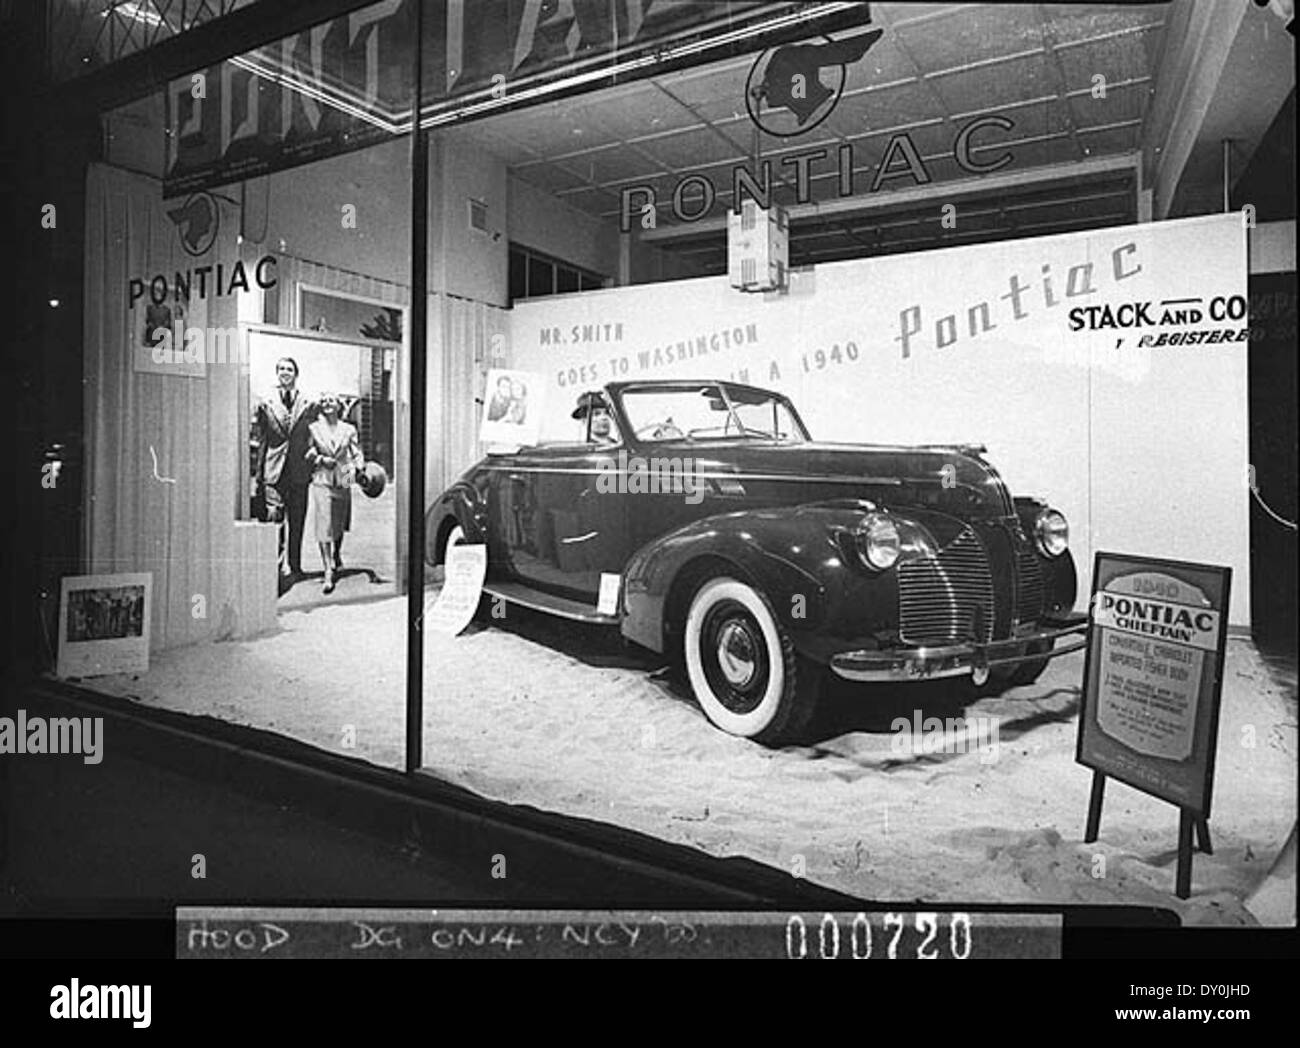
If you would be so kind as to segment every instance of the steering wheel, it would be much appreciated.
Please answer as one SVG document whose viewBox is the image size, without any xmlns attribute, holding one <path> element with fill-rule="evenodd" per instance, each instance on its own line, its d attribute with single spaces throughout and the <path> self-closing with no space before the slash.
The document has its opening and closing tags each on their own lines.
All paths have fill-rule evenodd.
<svg viewBox="0 0 1300 1048">
<path fill-rule="evenodd" d="M 640 439 L 665 440 L 680 439 L 686 436 L 671 418 L 654 422 L 635 430 L 636 437 Z"/>
</svg>

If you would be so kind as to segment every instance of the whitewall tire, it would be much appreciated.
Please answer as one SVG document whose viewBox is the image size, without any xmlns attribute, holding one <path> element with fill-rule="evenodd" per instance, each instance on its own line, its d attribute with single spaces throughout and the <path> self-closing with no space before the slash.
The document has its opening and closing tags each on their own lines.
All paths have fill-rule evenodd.
<svg viewBox="0 0 1300 1048">
<path fill-rule="evenodd" d="M 764 596 L 750 585 L 731 576 L 718 576 L 703 582 L 692 599 L 684 628 L 683 651 L 688 680 L 704 713 L 715 726 L 729 733 L 771 745 L 797 740 L 811 720 L 821 682 L 820 668 L 798 661 L 789 637 Z"/>
</svg>

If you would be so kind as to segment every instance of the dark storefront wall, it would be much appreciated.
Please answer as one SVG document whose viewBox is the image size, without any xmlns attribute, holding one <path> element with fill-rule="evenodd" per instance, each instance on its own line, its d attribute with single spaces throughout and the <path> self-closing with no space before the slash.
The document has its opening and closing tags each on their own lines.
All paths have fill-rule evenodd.
<svg viewBox="0 0 1300 1048">
<path fill-rule="evenodd" d="M 1249 347 L 1250 455 L 1256 496 L 1252 501 L 1250 517 L 1253 633 L 1261 645 L 1294 651 L 1297 641 L 1297 546 L 1295 524 L 1298 518 L 1297 493 L 1297 274 L 1293 271 L 1251 275 L 1250 292 L 1253 337 Z"/>
</svg>

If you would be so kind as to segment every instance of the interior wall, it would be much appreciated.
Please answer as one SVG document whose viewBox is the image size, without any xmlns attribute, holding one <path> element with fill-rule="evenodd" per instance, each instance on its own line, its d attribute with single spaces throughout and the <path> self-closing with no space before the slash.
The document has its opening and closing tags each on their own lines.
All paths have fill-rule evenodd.
<svg viewBox="0 0 1300 1048">
<path fill-rule="evenodd" d="M 604 222 L 570 206 L 551 194 L 512 174 L 508 178 L 508 227 L 511 240 L 615 280 L 619 271 L 619 239 L 617 227 L 613 222 Z"/>
<path fill-rule="evenodd" d="M 736 292 L 720 277 L 612 289 L 522 302 L 510 313 L 511 366 L 539 373 L 547 390 L 543 439 L 573 439 L 569 411 L 578 393 L 612 380 L 689 377 L 734 378 L 789 394 L 819 440 L 879 443 L 981 442 L 1015 494 L 1043 497 L 1066 513 L 1085 600 L 1095 551 L 1101 549 L 1232 565 L 1234 570 L 1232 622 L 1249 623 L 1246 349 L 1245 341 L 1139 349 L 1137 330 L 1073 330 L 1069 312 L 1076 307 L 1194 298 L 1203 302 L 1246 294 L 1246 244 L 1240 215 L 1225 215 L 835 263 L 793 274 L 788 292 L 759 295 Z M 1143 329 L 1148 332 L 1244 331 L 1247 323 L 1205 320 Z"/>
<path fill-rule="evenodd" d="M 507 172 L 503 161 L 460 136 L 435 134 L 430 136 L 431 153 L 429 246 L 430 250 L 430 289 L 500 307 L 508 306 L 508 277 Z M 487 232 L 470 227 L 469 201 L 479 200 L 487 205 Z"/>
<path fill-rule="evenodd" d="M 639 239 L 634 232 L 628 235 L 628 269 L 624 283 L 637 284 L 686 279 L 703 275 L 699 268 L 680 255 L 669 252 Z"/>
<path fill-rule="evenodd" d="M 375 146 L 252 180 L 242 186 L 245 205 L 244 236 L 275 251 L 402 285 L 409 285 L 410 223 L 410 140 L 394 139 Z"/>
</svg>

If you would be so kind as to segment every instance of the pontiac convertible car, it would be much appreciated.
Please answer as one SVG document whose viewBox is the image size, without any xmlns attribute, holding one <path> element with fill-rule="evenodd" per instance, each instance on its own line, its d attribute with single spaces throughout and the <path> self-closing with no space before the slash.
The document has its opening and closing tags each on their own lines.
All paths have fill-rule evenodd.
<svg viewBox="0 0 1300 1048">
<path fill-rule="evenodd" d="M 1001 688 L 1033 682 L 1051 657 L 1082 647 L 1086 616 L 1073 613 L 1077 580 L 1064 517 L 1039 499 L 1013 498 L 979 446 L 885 446 L 814 443 L 789 399 L 777 393 L 726 381 L 615 382 L 579 397 L 575 440 L 489 455 L 463 475 L 428 510 L 426 561 L 439 566 L 454 543 L 487 544 L 487 594 L 568 619 L 617 627 L 628 640 L 678 660 L 705 715 L 719 728 L 772 746 L 800 739 L 810 724 L 828 673 L 859 682 L 908 682 L 964 676 L 967 688 Z"/>
</svg>

